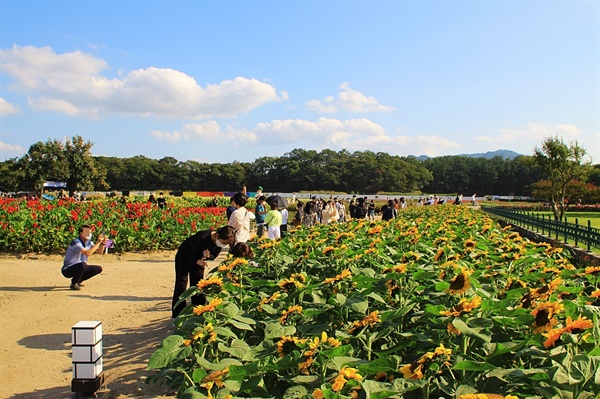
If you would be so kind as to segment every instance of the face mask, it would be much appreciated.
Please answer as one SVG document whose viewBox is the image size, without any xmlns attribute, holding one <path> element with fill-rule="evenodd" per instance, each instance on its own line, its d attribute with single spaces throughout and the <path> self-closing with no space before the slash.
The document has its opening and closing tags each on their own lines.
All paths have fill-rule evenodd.
<svg viewBox="0 0 600 399">
<path fill-rule="evenodd" d="M 91 241 L 93 236 L 92 235 L 91 233 L 85 238 L 89 241 Z"/>
<path fill-rule="evenodd" d="M 228 246 L 228 244 L 223 244 L 218 238 L 216 241 L 216 245 L 220 248 L 224 248 Z"/>
</svg>

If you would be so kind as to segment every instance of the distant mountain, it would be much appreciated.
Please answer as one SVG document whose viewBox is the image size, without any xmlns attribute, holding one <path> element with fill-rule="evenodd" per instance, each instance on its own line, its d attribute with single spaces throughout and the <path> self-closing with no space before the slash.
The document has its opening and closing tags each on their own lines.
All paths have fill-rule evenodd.
<svg viewBox="0 0 600 399">
<path fill-rule="evenodd" d="M 463 154 L 455 155 L 457 156 L 461 156 L 473 158 L 483 158 L 490 159 L 494 157 L 499 156 L 505 159 L 512 159 L 522 155 L 511 150 L 498 150 L 494 151 L 489 151 L 485 153 Z M 424 155 L 420 155 L 422 156 L 414 157 L 419 160 L 425 160 L 431 158 L 431 157 Z"/>
<path fill-rule="evenodd" d="M 512 159 L 522 155 L 511 150 L 498 150 L 494 151 L 489 151 L 485 153 L 465 154 L 460 155 L 473 158 L 485 158 L 490 159 L 494 157 L 499 156 L 505 159 Z"/>
</svg>

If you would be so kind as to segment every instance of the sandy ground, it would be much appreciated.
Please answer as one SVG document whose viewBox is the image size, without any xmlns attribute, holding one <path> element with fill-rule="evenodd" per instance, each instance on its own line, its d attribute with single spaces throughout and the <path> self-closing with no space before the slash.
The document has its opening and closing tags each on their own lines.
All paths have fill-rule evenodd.
<svg viewBox="0 0 600 399">
<path fill-rule="evenodd" d="M 23 399 L 27 398 L 62 399 L 71 397 L 72 364 L 71 359 L 71 327 L 81 320 L 98 320 L 103 322 L 104 369 L 107 385 L 96 396 L 103 399 L 150 398 L 171 397 L 164 387 L 151 387 L 143 382 L 149 374 L 145 369 L 148 359 L 163 339 L 171 333 L 170 304 L 174 279 L 174 251 L 143 254 L 105 255 L 97 254 L 92 256 L 89 263 L 103 266 L 103 273 L 87 281 L 81 291 L 69 290 L 69 280 L 60 275 L 62 256 L 46 256 L 40 255 L 18 256 L 0 255 L 0 398 Z"/>
</svg>

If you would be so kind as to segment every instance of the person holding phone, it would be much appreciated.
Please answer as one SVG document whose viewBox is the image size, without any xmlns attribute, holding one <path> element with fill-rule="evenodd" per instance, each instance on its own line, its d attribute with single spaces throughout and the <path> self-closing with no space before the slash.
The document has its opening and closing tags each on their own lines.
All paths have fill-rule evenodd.
<svg viewBox="0 0 600 399">
<path fill-rule="evenodd" d="M 103 251 L 107 238 L 102 232 L 98 237 L 98 243 L 92 242 L 92 233 L 89 225 L 83 225 L 78 228 L 79 237 L 71 241 L 67 249 L 61 271 L 64 277 L 71 278 L 70 290 L 80 290 L 82 286 L 82 282 L 89 279 L 102 272 L 102 267 L 95 265 L 88 265 L 87 263 L 89 256 L 93 255 L 100 247 Z"/>
<path fill-rule="evenodd" d="M 188 280 L 191 286 L 197 285 L 204 277 L 205 269 L 209 260 L 214 260 L 220 253 L 222 248 L 235 244 L 235 229 L 230 226 L 224 226 L 216 230 L 207 230 L 199 231 L 193 235 L 184 240 L 179 247 L 175 257 L 175 283 L 172 300 L 172 318 L 176 318 L 186 306 L 186 301 L 179 302 L 180 296 L 185 292 L 188 287 Z M 193 305 L 204 305 L 206 302 L 205 296 L 203 294 L 192 296 L 191 301 Z"/>
</svg>

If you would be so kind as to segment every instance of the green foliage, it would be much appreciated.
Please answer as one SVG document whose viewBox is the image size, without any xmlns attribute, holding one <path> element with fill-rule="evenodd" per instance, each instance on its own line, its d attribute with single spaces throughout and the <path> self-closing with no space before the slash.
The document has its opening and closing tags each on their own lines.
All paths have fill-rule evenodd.
<svg viewBox="0 0 600 399">
<path fill-rule="evenodd" d="M 528 241 L 500 226 L 487 216 L 460 206 L 412 207 L 390 222 L 354 221 L 293 231 L 282 241 L 259 240 L 251 243 L 257 256 L 254 264 L 245 259 L 227 258 L 209 279 L 183 293 L 185 298 L 201 292 L 207 296 L 208 305 L 190 306 L 175 320 L 176 330 L 151 357 L 147 370 L 155 370 L 149 381 L 166 384 L 179 391 L 178 397 L 196 397 L 327 398 L 452 398 L 475 392 L 543 398 L 588 398 L 600 391 L 598 368 L 600 349 L 600 269 L 577 267 L 558 249 Z"/>
<path fill-rule="evenodd" d="M 567 193 L 567 185 L 573 180 L 584 175 L 586 171 L 586 166 L 590 163 L 585 161 L 586 150 L 575 141 L 567 145 L 560 137 L 556 136 L 546 138 L 543 142 L 541 148 L 536 148 L 534 152 L 534 161 L 543 171 L 550 183 L 550 200 L 555 219 L 561 221 L 566 208 L 565 200 Z"/>
</svg>

